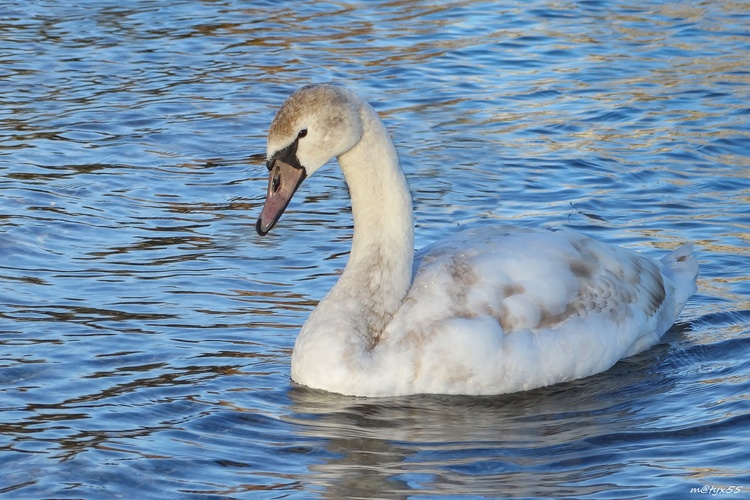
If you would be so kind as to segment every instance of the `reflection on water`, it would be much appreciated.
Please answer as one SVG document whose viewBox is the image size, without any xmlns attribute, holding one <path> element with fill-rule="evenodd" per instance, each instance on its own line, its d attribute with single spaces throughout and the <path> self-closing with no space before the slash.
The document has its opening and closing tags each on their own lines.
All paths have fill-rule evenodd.
<svg viewBox="0 0 750 500">
<path fill-rule="evenodd" d="M 685 497 L 693 486 L 750 486 L 744 442 L 750 437 L 748 230 L 750 226 L 748 16 L 742 3 L 632 4 L 584 2 L 424 2 L 322 3 L 143 1 L 125 4 L 102 0 L 73 5 L 42 1 L 0 5 L 0 129 L 0 492 L 19 498 L 144 496 L 393 497 L 452 495 L 536 497 Z M 493 398 L 418 397 L 387 400 L 354 400 L 289 386 L 289 357 L 295 334 L 346 263 L 351 227 L 346 189 L 333 167 L 308 180 L 274 235 L 258 239 L 253 228 L 265 188 L 264 132 L 282 99 L 301 84 L 332 80 L 343 82 L 370 99 L 392 132 L 414 195 L 418 248 L 466 225 L 499 219 L 535 226 L 566 226 L 655 256 L 685 240 L 696 241 L 701 259 L 700 290 L 660 345 L 594 378 L 526 393 Z"/>
</svg>

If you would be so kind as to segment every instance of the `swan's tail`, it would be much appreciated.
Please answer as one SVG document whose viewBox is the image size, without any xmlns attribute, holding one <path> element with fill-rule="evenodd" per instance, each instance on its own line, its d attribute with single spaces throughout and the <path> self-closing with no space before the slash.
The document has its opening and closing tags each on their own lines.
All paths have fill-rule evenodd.
<svg viewBox="0 0 750 500">
<path fill-rule="evenodd" d="M 686 302 L 697 290 L 696 280 L 699 270 L 699 266 L 697 258 L 693 254 L 693 243 L 688 243 L 681 246 L 661 259 L 664 274 L 673 282 L 675 289 L 675 313 L 679 314 Z"/>
</svg>

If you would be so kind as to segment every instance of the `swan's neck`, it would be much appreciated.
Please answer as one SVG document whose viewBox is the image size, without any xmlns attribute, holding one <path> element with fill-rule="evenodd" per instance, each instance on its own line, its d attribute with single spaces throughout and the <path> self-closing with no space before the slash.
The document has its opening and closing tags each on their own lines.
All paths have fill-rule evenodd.
<svg viewBox="0 0 750 500">
<path fill-rule="evenodd" d="M 354 222 L 354 233 L 351 253 L 345 270 L 334 289 L 338 293 L 357 294 L 361 305 L 360 314 L 375 342 L 395 311 L 399 308 L 410 286 L 413 256 L 413 231 L 412 202 L 408 186 L 400 166 L 395 148 L 387 131 L 375 111 L 366 103 L 361 109 L 364 133 L 360 142 L 352 149 L 338 158 L 350 192 Z"/>
<path fill-rule="evenodd" d="M 358 144 L 338 158 L 350 192 L 354 222 L 354 231 L 352 248 L 348 263 L 337 283 L 309 317 L 298 337 L 292 363 L 293 378 L 299 382 L 315 386 L 313 381 L 300 379 L 295 373 L 316 371 L 302 366 L 314 362 L 319 370 L 334 363 L 344 368 L 368 353 L 377 343 L 383 330 L 400 306 L 410 286 L 413 256 L 413 226 L 411 196 L 404 175 L 400 168 L 395 148 L 386 129 L 373 109 L 366 103 L 360 109 L 363 126 L 363 136 Z"/>
</svg>

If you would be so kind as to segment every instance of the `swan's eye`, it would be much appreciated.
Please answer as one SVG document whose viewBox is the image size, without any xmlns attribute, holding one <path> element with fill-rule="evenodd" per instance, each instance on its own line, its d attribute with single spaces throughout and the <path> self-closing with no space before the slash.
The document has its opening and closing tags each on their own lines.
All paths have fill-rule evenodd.
<svg viewBox="0 0 750 500">
<path fill-rule="evenodd" d="M 307 129 L 302 129 L 298 134 L 297 139 L 299 139 L 304 138 L 307 134 Z"/>
</svg>

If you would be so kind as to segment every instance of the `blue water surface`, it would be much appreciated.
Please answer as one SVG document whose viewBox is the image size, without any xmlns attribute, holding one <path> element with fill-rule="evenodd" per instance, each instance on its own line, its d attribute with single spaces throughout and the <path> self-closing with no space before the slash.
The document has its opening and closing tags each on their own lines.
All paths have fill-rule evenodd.
<svg viewBox="0 0 750 500">
<path fill-rule="evenodd" d="M 743 1 L 683 2 L 517 1 L 307 2 L 47 0 L 11 1 L 0 4 L 0 489 L 9 498 L 597 498 L 659 498 L 744 497 L 750 494 L 750 71 L 750 5 Z M 591 378 L 523 393 L 483 398 L 427 396 L 374 400 L 350 398 L 294 387 L 289 380 L 289 357 L 298 329 L 346 264 L 352 229 L 347 190 L 333 164 L 307 181 L 272 234 L 260 239 L 253 229 L 266 190 L 265 132 L 276 110 L 290 92 L 304 84 L 327 81 L 345 84 L 371 101 L 392 133 L 414 196 L 417 248 L 464 227 L 499 220 L 530 226 L 567 227 L 657 257 L 686 241 L 694 241 L 701 265 L 699 290 L 659 345 Z"/>
</svg>

